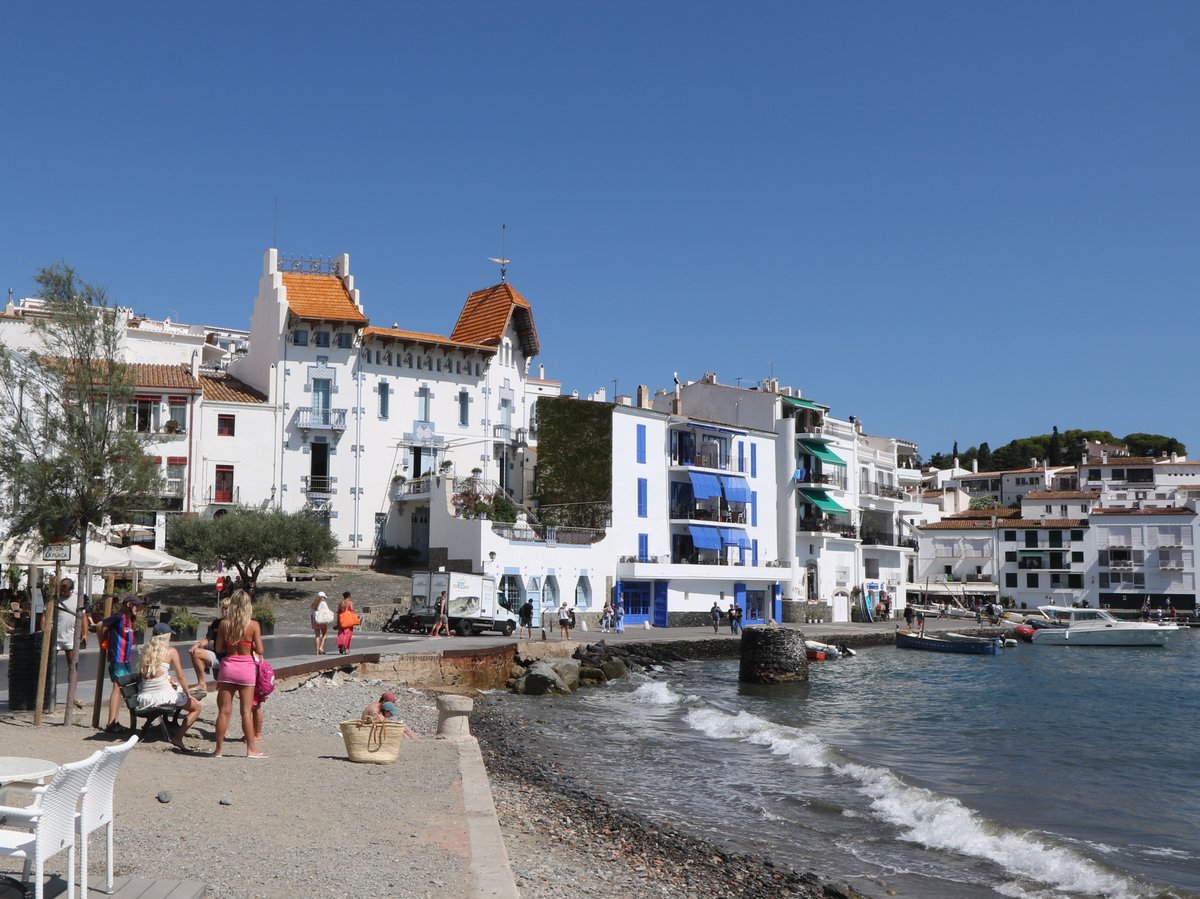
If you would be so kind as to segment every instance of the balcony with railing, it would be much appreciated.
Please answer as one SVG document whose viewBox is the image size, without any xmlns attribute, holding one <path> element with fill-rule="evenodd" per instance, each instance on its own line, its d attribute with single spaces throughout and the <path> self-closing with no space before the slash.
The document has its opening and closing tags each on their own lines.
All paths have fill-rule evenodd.
<svg viewBox="0 0 1200 899">
<path fill-rule="evenodd" d="M 229 487 L 209 486 L 207 496 L 207 501 L 212 504 L 219 505 L 233 505 L 239 503 L 239 494 L 240 488 L 235 486 Z"/>
<path fill-rule="evenodd" d="M 739 524 L 745 524 L 747 520 L 746 509 L 732 507 L 722 502 L 719 507 L 710 507 L 698 504 L 693 506 L 685 505 L 671 506 L 670 515 L 671 520 L 717 522 Z"/>
<path fill-rule="evenodd" d="M 844 538 L 857 539 L 859 530 L 852 524 L 845 520 L 826 517 L 810 517 L 798 520 L 797 525 L 798 532 L 809 533 L 824 533 L 833 534 Z"/>
<path fill-rule="evenodd" d="M 303 430 L 321 430 L 342 431 L 346 429 L 347 409 L 329 409 L 313 407 L 301 407 L 296 410 L 296 426 Z"/>
<path fill-rule="evenodd" d="M 795 479 L 798 486 L 816 486 L 845 491 L 847 487 L 847 480 L 844 469 L 836 469 L 832 472 L 818 472 L 806 467 L 797 467 L 795 474 Z"/>
<path fill-rule="evenodd" d="M 514 542 L 537 543 L 549 545 L 591 545 L 604 539 L 607 530 L 598 528 L 586 528 L 525 522 L 508 523 L 496 522 L 491 525 L 492 532 L 498 536 Z"/>
<path fill-rule="evenodd" d="M 336 486 L 337 478 L 332 476 L 326 476 L 308 475 L 301 478 L 302 483 L 301 488 L 305 494 L 314 494 L 331 495 L 336 493 Z"/>
<path fill-rule="evenodd" d="M 505 443 L 510 443 L 514 441 L 517 430 L 510 425 L 502 424 L 493 425 L 493 437 L 495 441 Z"/>
<path fill-rule="evenodd" d="M 860 483 L 860 492 L 871 495 L 890 499 L 901 500 L 905 500 L 909 498 L 907 494 L 898 487 L 880 482 L 871 480 L 862 480 Z"/>
</svg>

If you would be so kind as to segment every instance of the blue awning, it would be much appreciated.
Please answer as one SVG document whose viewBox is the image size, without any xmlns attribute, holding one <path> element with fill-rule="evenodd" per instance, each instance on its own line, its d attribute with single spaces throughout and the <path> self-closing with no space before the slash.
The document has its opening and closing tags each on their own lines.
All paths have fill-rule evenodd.
<svg viewBox="0 0 1200 899">
<path fill-rule="evenodd" d="M 739 529 L 721 528 L 721 533 L 722 541 L 725 545 L 738 546 L 744 548 L 750 548 L 750 543 L 744 531 Z"/>
<path fill-rule="evenodd" d="M 692 537 L 694 546 L 698 549 L 709 549 L 718 550 L 722 549 L 721 528 L 689 525 L 689 531 Z"/>
<path fill-rule="evenodd" d="M 746 479 L 742 477 L 730 475 L 719 475 L 721 485 L 724 490 L 726 502 L 750 503 L 750 493 Z"/>
<path fill-rule="evenodd" d="M 688 422 L 686 426 L 690 429 L 694 430 L 725 434 L 736 436 L 746 436 L 748 432 L 743 430 L 737 430 L 725 427 Z"/>
<path fill-rule="evenodd" d="M 692 471 L 689 475 L 693 488 L 693 493 L 696 500 L 711 498 L 719 498 L 721 494 L 720 483 L 716 475 Z"/>
</svg>

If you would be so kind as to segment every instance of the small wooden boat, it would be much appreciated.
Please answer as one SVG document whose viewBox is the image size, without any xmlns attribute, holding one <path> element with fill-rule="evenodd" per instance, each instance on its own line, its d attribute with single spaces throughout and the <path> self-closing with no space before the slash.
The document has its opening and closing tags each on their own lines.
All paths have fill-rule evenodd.
<svg viewBox="0 0 1200 899">
<path fill-rule="evenodd" d="M 997 637 L 976 637 L 953 633 L 942 633 L 935 635 L 919 635 L 905 629 L 897 629 L 895 638 L 896 646 L 900 648 L 939 652 L 970 654 L 997 654 L 1002 646 L 1002 640 Z"/>
</svg>

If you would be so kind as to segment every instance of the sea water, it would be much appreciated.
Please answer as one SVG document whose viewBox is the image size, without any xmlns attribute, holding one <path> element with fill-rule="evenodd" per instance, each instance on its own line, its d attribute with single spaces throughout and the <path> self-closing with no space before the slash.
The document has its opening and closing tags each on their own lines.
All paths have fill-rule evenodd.
<svg viewBox="0 0 1200 899">
<path fill-rule="evenodd" d="M 541 719 L 552 702 L 555 725 L 540 736 L 560 766 L 616 805 L 739 850 L 849 881 L 866 894 L 932 897 L 1200 897 L 1200 633 L 1180 632 L 1166 648 L 1043 647 L 1021 644 L 996 656 L 961 656 L 878 647 L 860 650 L 854 658 L 813 664 L 808 683 L 768 686 L 739 684 L 736 662 L 684 663 L 648 678 L 640 675 L 563 698 L 512 697 Z"/>
</svg>

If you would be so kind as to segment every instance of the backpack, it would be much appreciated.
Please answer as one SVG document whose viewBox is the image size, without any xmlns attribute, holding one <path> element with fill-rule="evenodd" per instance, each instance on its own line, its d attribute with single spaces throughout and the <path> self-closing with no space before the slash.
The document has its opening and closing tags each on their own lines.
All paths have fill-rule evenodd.
<svg viewBox="0 0 1200 899">
<path fill-rule="evenodd" d="M 257 671 L 256 682 L 254 692 L 254 697 L 256 701 L 261 702 L 275 690 L 275 675 L 273 667 L 264 660 L 260 660 L 257 664 Z"/>
</svg>

